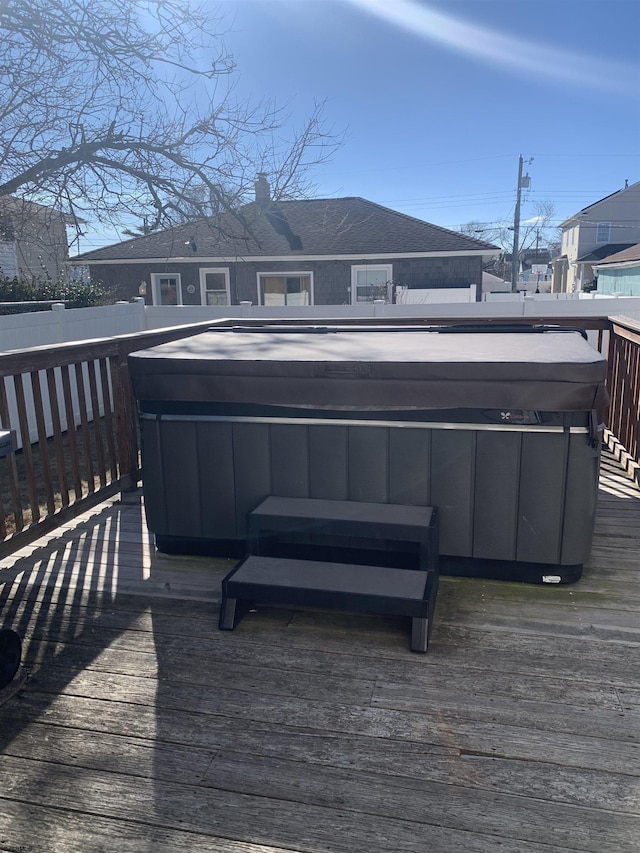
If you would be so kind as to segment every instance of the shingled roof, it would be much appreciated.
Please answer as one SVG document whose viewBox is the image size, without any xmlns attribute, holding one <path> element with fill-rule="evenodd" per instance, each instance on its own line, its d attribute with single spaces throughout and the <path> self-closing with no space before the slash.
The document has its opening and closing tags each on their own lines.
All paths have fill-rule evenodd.
<svg viewBox="0 0 640 853">
<path fill-rule="evenodd" d="M 229 260 L 265 257 L 353 256 L 457 253 L 483 255 L 495 254 L 497 247 L 472 237 L 431 224 L 358 197 L 259 203 L 253 202 L 241 208 L 237 215 L 228 213 L 220 216 L 167 229 L 79 255 L 74 260 L 90 263 L 115 261 L 222 258 Z"/>
<path fill-rule="evenodd" d="M 619 251 L 614 254 L 610 254 L 603 258 L 598 265 L 600 267 L 607 265 L 625 264 L 635 262 L 640 262 L 640 243 L 634 244 L 621 251 Z"/>
<path fill-rule="evenodd" d="M 627 249 L 633 245 L 628 243 L 621 243 L 617 244 L 608 244 L 600 246 L 586 254 L 577 258 L 577 263 L 590 263 L 594 261 L 599 261 Z"/>
</svg>

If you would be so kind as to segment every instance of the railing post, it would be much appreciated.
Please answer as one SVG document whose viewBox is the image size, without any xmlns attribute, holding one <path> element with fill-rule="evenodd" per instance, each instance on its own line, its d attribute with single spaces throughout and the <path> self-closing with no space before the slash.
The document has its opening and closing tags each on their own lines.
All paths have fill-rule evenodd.
<svg viewBox="0 0 640 853">
<path fill-rule="evenodd" d="M 111 358 L 111 368 L 116 446 L 119 476 L 123 481 L 123 491 L 129 491 L 137 488 L 139 473 L 136 407 L 128 369 L 127 352 L 120 346 L 117 355 Z"/>
<path fill-rule="evenodd" d="M 56 323 L 56 334 L 58 343 L 64 343 L 66 340 L 66 336 L 65 332 L 66 324 L 65 322 L 66 318 L 64 313 L 66 309 L 64 303 L 59 302 L 51 304 L 51 311 L 54 312 Z"/>
<path fill-rule="evenodd" d="M 147 331 L 146 303 L 144 297 L 133 297 L 132 302 L 138 316 L 138 326 L 140 331 Z"/>
</svg>

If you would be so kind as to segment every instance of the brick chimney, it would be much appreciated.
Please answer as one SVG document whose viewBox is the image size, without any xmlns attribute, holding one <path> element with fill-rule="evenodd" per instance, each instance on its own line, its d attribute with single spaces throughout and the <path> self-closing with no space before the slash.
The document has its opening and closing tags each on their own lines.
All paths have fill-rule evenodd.
<svg viewBox="0 0 640 853">
<path fill-rule="evenodd" d="M 255 183 L 255 201 L 259 203 L 265 204 L 270 201 L 270 185 L 266 178 L 266 173 L 260 172 Z"/>
</svg>

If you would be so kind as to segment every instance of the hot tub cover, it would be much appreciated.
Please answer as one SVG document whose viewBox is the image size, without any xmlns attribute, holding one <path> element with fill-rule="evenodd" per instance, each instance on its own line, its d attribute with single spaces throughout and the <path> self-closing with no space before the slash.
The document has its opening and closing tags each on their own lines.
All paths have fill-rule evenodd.
<svg viewBox="0 0 640 853">
<path fill-rule="evenodd" d="M 244 328 L 220 328 L 130 354 L 129 364 L 136 397 L 141 401 L 243 403 L 310 408 L 327 408 L 349 410 L 492 408 L 508 407 L 539 411 L 568 412 L 600 410 L 606 406 L 606 359 L 576 331 L 547 331 L 537 334 L 519 332 L 464 332 L 444 335 L 433 329 L 318 327 L 294 330 L 266 326 L 255 330 Z"/>
</svg>

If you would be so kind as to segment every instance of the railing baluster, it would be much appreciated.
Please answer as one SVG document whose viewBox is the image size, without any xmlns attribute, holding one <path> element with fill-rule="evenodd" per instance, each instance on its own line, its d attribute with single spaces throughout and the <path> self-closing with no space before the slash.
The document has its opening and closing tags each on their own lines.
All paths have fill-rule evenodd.
<svg viewBox="0 0 640 853">
<path fill-rule="evenodd" d="M 631 347 L 630 342 L 625 340 L 621 342 L 622 346 L 621 385 L 622 392 L 620 410 L 620 427 L 621 435 L 620 439 L 624 445 L 626 449 L 629 449 L 631 436 L 631 407 L 632 403 L 631 382 Z"/>
<path fill-rule="evenodd" d="M 64 447 L 60 416 L 60 412 L 55 372 L 55 368 L 49 367 L 46 371 L 53 431 L 56 465 L 60 490 L 61 503 L 63 507 L 69 507 L 69 493 L 66 472 Z"/>
<path fill-rule="evenodd" d="M 8 471 L 12 505 L 12 509 L 16 531 L 20 531 L 24 529 L 24 519 L 22 501 L 19 486 L 19 478 L 15 453 L 10 453 L 7 458 Z M 8 402 L 4 377 L 0 377 L 0 420 L 4 429 L 12 429 L 12 425 L 9 411 Z"/>
<path fill-rule="evenodd" d="M 6 538 L 7 535 L 6 518 L 4 507 L 4 502 L 2 497 L 2 493 L 0 491 L 0 538 Z"/>
<path fill-rule="evenodd" d="M 31 512 L 32 524 L 37 522 L 40 518 L 39 502 L 36 485 L 29 423 L 27 412 L 23 378 L 22 374 L 14 376 L 14 385 L 22 445 L 22 453 L 25 469 L 27 489 Z"/>
<path fill-rule="evenodd" d="M 34 371 L 30 373 L 38 436 L 38 446 L 42 468 L 43 480 L 48 512 L 52 516 L 55 511 L 55 502 L 49 456 L 49 446 L 47 438 L 43 403 L 39 371 Z"/>
<path fill-rule="evenodd" d="M 87 362 L 92 410 L 93 418 L 92 416 L 98 468 L 98 474 L 101 487 L 106 486 L 106 470 L 104 449 L 101 424 L 100 405 L 97 388 L 96 375 L 98 368 L 97 364 L 94 360 Z"/>
<path fill-rule="evenodd" d="M 67 437 L 70 450 L 70 458 L 72 477 L 75 493 L 74 502 L 79 500 L 83 497 L 82 484 L 79 466 L 74 414 L 70 380 L 69 365 L 64 364 L 61 369 L 67 429 Z"/>
<path fill-rule="evenodd" d="M 89 421 L 88 420 L 83 370 L 84 365 L 81 363 L 76 363 L 74 368 L 82 433 L 82 443 L 84 448 L 87 473 L 87 485 L 88 493 L 92 494 L 95 490 L 94 470 L 93 459 L 90 437 Z"/>
<path fill-rule="evenodd" d="M 629 417 L 629 428 L 630 434 L 627 448 L 629 452 L 634 458 L 638 458 L 638 420 L 640 413 L 640 347 L 636 346 L 632 348 L 630 356 L 630 394 Z"/>
<path fill-rule="evenodd" d="M 101 385 L 104 409 L 105 424 L 111 471 L 111 480 L 117 480 L 117 459 L 114 436 L 113 411 L 113 405 L 110 386 L 107 359 L 102 357 L 99 361 Z"/>
</svg>

